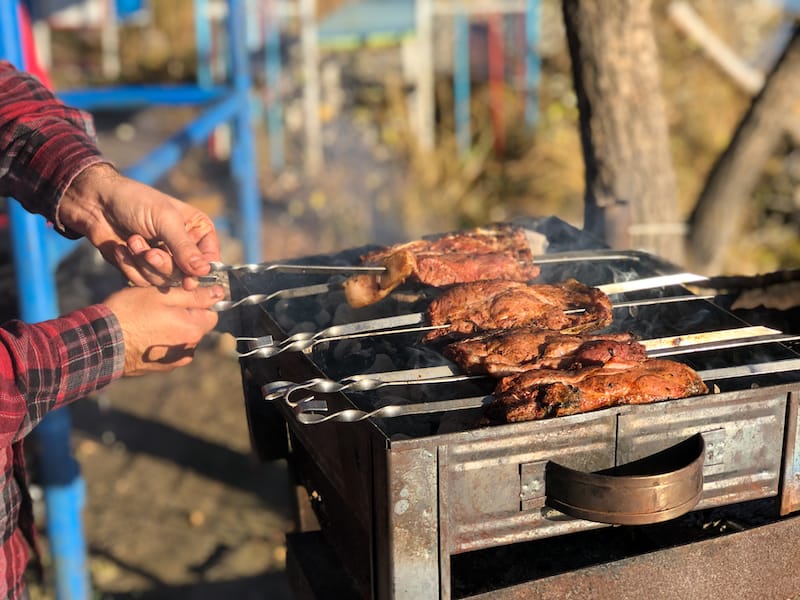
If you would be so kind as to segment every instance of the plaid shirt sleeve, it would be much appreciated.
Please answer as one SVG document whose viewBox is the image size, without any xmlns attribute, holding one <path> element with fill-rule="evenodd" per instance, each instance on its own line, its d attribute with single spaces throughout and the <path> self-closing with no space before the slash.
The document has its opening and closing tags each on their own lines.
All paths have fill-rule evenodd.
<svg viewBox="0 0 800 600">
<path fill-rule="evenodd" d="M 77 175 L 91 165 L 105 161 L 95 143 L 93 123 L 88 114 L 64 105 L 32 75 L 17 70 L 8 62 L 0 61 L 0 196 L 10 196 L 20 201 L 28 211 L 40 214 L 58 226 L 57 209 L 61 197 Z M 65 231 L 59 227 L 60 232 L 69 237 L 79 237 L 73 232 Z"/>
<path fill-rule="evenodd" d="M 105 386 L 122 375 L 124 364 L 124 346 L 121 328 L 116 318 L 105 305 L 100 304 L 81 309 L 59 318 L 31 325 L 16 321 L 8 322 L 0 331 L 0 447 L 8 446 L 24 437 L 49 412 Z"/>
</svg>

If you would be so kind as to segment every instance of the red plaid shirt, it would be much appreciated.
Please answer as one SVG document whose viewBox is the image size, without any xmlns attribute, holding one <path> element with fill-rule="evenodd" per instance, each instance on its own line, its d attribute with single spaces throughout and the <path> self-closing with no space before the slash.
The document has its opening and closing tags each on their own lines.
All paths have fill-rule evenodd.
<svg viewBox="0 0 800 600">
<path fill-rule="evenodd" d="M 95 305 L 56 319 L 32 325 L 13 320 L 0 328 L 0 599 L 16 599 L 22 591 L 24 571 L 29 560 L 29 545 L 35 547 L 33 520 L 23 461 L 22 440 L 48 412 L 87 395 L 121 376 L 124 360 L 122 334 L 117 320 L 104 305 Z M 38 213 L 55 223 L 58 201 L 76 175 L 89 166 L 103 160 L 94 142 L 91 119 L 82 112 L 66 107 L 32 76 L 15 70 L 10 64 L 0 61 L 0 196 L 10 196 L 19 200 L 27 210 Z"/>
</svg>

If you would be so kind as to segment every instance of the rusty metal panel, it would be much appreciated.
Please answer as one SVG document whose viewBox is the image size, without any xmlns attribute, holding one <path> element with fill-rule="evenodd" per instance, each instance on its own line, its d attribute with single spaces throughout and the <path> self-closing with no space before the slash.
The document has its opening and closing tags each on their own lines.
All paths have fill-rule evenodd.
<svg viewBox="0 0 800 600">
<path fill-rule="evenodd" d="M 389 498 L 390 540 L 391 598 L 398 600 L 439 600 L 439 561 L 438 500 L 437 480 L 438 474 L 436 451 L 426 448 L 415 448 L 401 451 L 396 449 L 388 453 Z"/>
<path fill-rule="evenodd" d="M 706 463 L 703 470 L 704 494 L 697 508 L 704 508 L 774 496 L 778 491 L 782 456 L 787 394 L 769 390 L 748 390 L 743 392 L 714 394 L 702 397 L 643 406 L 627 407 L 619 417 L 617 464 L 624 464 L 658 452 L 697 433 L 702 433 L 706 442 Z"/>
<path fill-rule="evenodd" d="M 441 474 L 441 484 L 447 488 L 446 498 L 440 495 L 442 518 L 447 535 L 442 541 L 443 552 L 454 554 L 498 545 L 557 535 L 601 526 L 595 523 L 572 519 L 544 506 L 544 470 L 540 466 L 551 460 L 581 470 L 597 470 L 613 466 L 616 421 L 614 413 L 593 413 L 561 418 L 554 420 L 497 427 L 447 437 L 440 436 L 440 443 L 447 448 L 447 463 Z"/>
<path fill-rule="evenodd" d="M 800 401 L 800 392 L 790 392 L 789 397 L 786 424 L 786 446 L 784 452 L 783 474 L 779 508 L 781 516 L 800 510 L 800 427 L 797 421 L 800 417 L 798 405 Z"/>
</svg>

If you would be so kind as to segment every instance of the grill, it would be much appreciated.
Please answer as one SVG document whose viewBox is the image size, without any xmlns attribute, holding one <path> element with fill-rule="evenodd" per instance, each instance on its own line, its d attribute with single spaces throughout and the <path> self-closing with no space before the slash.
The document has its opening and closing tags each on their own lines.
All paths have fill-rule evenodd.
<svg viewBox="0 0 800 600">
<path fill-rule="evenodd" d="M 240 361 L 252 444 L 263 459 L 288 458 L 299 491 L 300 529 L 320 529 L 314 536 L 329 554 L 314 554 L 305 565 L 302 535 L 289 548 L 296 580 L 323 581 L 324 565 L 336 565 L 336 579 L 358 598 L 528 597 L 533 584 L 542 598 L 548 581 L 561 593 L 574 583 L 552 577 L 647 550 L 654 556 L 656 533 L 670 528 L 664 544 L 714 543 L 711 529 L 744 529 L 748 522 L 773 526 L 800 506 L 800 457 L 797 410 L 800 393 L 800 359 L 793 342 L 759 338 L 739 347 L 691 347 L 672 357 L 703 373 L 710 395 L 637 406 L 622 406 L 554 419 L 486 427 L 479 424 L 481 399 L 492 393 L 494 380 L 461 377 L 436 349 L 419 343 L 420 332 L 338 335 L 333 326 L 377 319 L 399 326 L 406 316 L 422 312 L 435 291 L 402 288 L 375 305 L 355 310 L 347 306 L 340 285 L 343 276 L 309 272 L 232 273 L 231 287 L 233 299 L 259 294 L 271 299 L 238 308 L 225 317 L 237 338 L 252 337 L 251 348 L 263 347 L 268 335 L 273 348 L 290 336 L 305 341 L 268 357 L 243 351 Z M 678 272 L 676 266 L 644 252 L 612 252 L 584 233 L 555 218 L 517 220 L 533 241 L 546 239 L 544 256 L 567 258 L 542 264 L 541 282 L 559 282 L 571 277 L 593 286 Z M 616 295 L 612 331 L 629 331 L 648 339 L 743 327 L 749 325 L 707 299 L 682 299 L 690 291 L 678 284 Z M 304 265 L 356 265 L 365 247 L 328 255 L 297 260 Z M 350 377 L 378 374 L 379 385 L 354 385 Z M 709 526 L 702 519 L 729 507 L 735 517 L 720 517 Z M 318 378 L 328 383 L 286 391 L 290 382 L 302 383 Z M 415 381 L 432 375 L 446 377 L 441 383 Z M 634 531 L 644 534 L 647 544 L 632 543 Z M 679 558 L 686 567 L 693 544 Z M 642 527 L 609 527 L 613 522 Z M 395 409 L 411 405 L 411 415 Z M 312 287 L 309 293 L 284 292 Z M 608 518 L 609 505 L 619 514 Z"/>
</svg>

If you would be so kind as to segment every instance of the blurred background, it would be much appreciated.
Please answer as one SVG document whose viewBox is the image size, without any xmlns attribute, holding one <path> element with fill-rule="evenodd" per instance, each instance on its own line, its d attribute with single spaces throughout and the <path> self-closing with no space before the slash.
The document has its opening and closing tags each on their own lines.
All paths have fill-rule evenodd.
<svg viewBox="0 0 800 600">
<path fill-rule="evenodd" d="M 26 3 L 37 60 L 65 101 L 82 105 L 94 115 L 100 147 L 119 168 L 146 174 L 155 186 L 212 213 L 221 231 L 225 261 L 280 260 L 369 244 L 384 244 L 520 216 L 555 216 L 582 228 L 586 181 L 575 89 L 560 0 L 364 0 L 254 0 L 239 3 L 246 19 L 235 40 L 226 24 L 234 7 L 226 0 L 34 0 Z M 90 581 L 95 598 L 289 598 L 283 536 L 291 527 L 288 474 L 281 461 L 264 464 L 252 457 L 242 402 L 241 377 L 229 335 L 212 335 L 191 366 L 168 375 L 121 382 L 73 407 L 72 447 L 87 485 L 84 521 Z M 792 35 L 797 6 L 776 0 L 653 0 L 651 10 L 681 219 L 689 219 L 708 178 Z M 746 205 L 744 223 L 715 275 L 748 276 L 800 268 L 800 157 L 797 133 L 790 126 L 769 149 Z M 59 268 L 59 305 L 65 309 L 100 299 L 121 282 L 92 252 L 80 247 Z M 240 147 L 241 126 L 206 121 L 209 137 L 191 145 L 174 137 L 204 118 L 208 99 L 243 84 L 248 101 L 245 117 L 253 153 Z M 181 85 L 192 92 L 171 102 L 140 101 L 137 90 Z M 240 199 L 249 179 L 257 207 L 257 222 L 242 214 Z M 54 598 L 56 585 L 50 574 L 33 597 Z M 12 272 L 6 278 L 7 312 L 14 312 Z M 177 154 L 158 154 L 165 140 L 176 140 Z M 44 513 L 38 519 L 47 548 Z"/>
</svg>

